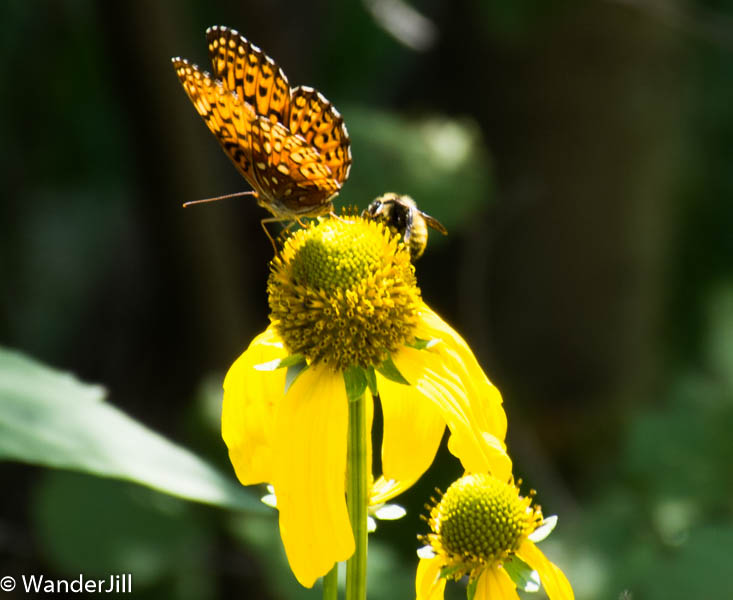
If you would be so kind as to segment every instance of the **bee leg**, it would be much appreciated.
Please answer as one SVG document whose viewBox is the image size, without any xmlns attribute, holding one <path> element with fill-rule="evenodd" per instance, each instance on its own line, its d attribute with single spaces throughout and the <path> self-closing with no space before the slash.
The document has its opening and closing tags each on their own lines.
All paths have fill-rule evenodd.
<svg viewBox="0 0 733 600">
<path fill-rule="evenodd" d="M 408 210 L 405 216 L 405 224 L 403 232 L 403 241 L 406 246 L 410 249 L 410 240 L 412 236 L 414 218 L 414 214 L 412 210 Z"/>
</svg>

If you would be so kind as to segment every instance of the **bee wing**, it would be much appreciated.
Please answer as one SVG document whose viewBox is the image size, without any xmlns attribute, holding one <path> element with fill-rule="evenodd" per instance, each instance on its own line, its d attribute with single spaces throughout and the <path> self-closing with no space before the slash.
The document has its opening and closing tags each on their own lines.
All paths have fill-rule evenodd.
<svg viewBox="0 0 733 600">
<path fill-rule="evenodd" d="M 419 211 L 427 224 L 433 229 L 439 232 L 444 235 L 448 235 L 448 232 L 444 226 L 438 220 L 427 214 L 421 211 Z"/>
</svg>

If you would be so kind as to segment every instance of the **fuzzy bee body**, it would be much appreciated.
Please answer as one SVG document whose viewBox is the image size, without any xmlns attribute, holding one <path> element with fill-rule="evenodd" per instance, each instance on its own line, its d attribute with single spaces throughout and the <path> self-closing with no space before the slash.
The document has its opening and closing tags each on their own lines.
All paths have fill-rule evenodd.
<svg viewBox="0 0 733 600">
<path fill-rule="evenodd" d="M 408 248 L 413 262 L 421 257 L 427 245 L 429 227 L 445 235 L 447 231 L 439 221 L 419 209 L 416 203 L 410 196 L 391 193 L 387 193 L 375 199 L 361 215 L 374 220 L 381 221 L 401 234 L 404 243 Z"/>
</svg>

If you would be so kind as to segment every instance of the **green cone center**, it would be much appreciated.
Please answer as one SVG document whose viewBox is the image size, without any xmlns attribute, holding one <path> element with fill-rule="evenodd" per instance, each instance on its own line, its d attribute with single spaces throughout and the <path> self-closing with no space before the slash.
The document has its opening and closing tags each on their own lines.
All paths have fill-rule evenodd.
<svg viewBox="0 0 733 600">
<path fill-rule="evenodd" d="M 381 224 L 354 216 L 324 219 L 319 224 L 296 232 L 286 241 L 280 256 L 273 260 L 268 290 L 271 319 L 290 354 L 303 354 L 310 363 L 323 362 L 337 370 L 344 370 L 352 366 L 368 367 L 381 365 L 385 359 L 406 343 L 413 341 L 421 300 L 409 254 L 397 237 Z"/>
<path fill-rule="evenodd" d="M 296 282 L 312 288 L 331 292 L 336 289 L 348 290 L 367 277 L 379 263 L 380 240 L 369 235 L 362 228 L 341 227 L 335 219 L 313 229 L 312 234 L 306 240 L 295 256 L 292 263 L 293 277 Z"/>
<path fill-rule="evenodd" d="M 518 495 L 517 489 L 512 485 L 500 481 L 488 475 L 468 475 L 453 483 L 445 493 L 438 506 L 439 537 L 443 546 L 452 555 L 470 560 L 493 562 L 516 550 L 527 532 L 529 524 L 526 504 Z"/>
</svg>

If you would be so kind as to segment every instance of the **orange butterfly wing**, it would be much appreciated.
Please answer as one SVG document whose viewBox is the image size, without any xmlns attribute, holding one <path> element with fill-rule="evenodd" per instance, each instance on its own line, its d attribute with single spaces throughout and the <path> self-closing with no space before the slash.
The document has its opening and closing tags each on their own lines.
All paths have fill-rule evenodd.
<svg viewBox="0 0 733 600">
<path fill-rule="evenodd" d="M 237 168 L 254 189 L 259 204 L 268 209 L 277 218 L 295 219 L 301 216 L 317 216 L 333 210 L 331 200 L 339 191 L 348 176 L 351 163 L 350 140 L 341 115 L 319 92 L 304 86 L 291 90 L 286 76 L 273 60 L 233 29 L 217 26 L 207 29 L 207 42 L 213 69 L 213 77 L 180 57 L 173 59 L 175 69 L 188 96 Z"/>
<path fill-rule="evenodd" d="M 292 133 L 303 137 L 307 142 L 315 147 L 323 157 L 323 161 L 332 171 L 336 180 L 341 184 L 347 179 L 349 173 L 352 160 L 349 137 L 342 117 L 329 101 L 314 89 L 306 86 L 300 86 L 292 91 L 289 126 Z"/>
<path fill-rule="evenodd" d="M 250 107 L 242 103 L 218 81 L 214 80 L 210 75 L 184 59 L 174 58 L 172 62 L 183 87 L 198 113 L 202 116 L 206 124 L 218 140 L 238 170 L 252 186 L 256 188 L 256 180 L 253 167 L 251 150 L 251 125 L 256 116 Z"/>
<path fill-rule="evenodd" d="M 330 200 L 340 191 L 341 183 L 334 179 L 330 168 L 323 162 L 321 153 L 299 136 L 294 136 L 282 123 L 272 123 L 261 117 L 252 126 L 252 142 L 255 176 L 264 195 L 268 197 L 269 209 L 277 216 L 316 216 L 330 212 L 333 208 Z"/>
<path fill-rule="evenodd" d="M 219 78 L 227 89 L 237 94 L 240 101 L 248 102 L 258 115 L 267 117 L 273 122 L 286 123 L 288 118 L 291 92 L 287 78 L 281 68 L 276 65 L 274 61 L 236 31 L 225 27 L 213 26 L 206 31 L 209 54 L 213 67 L 213 76 Z"/>
</svg>

